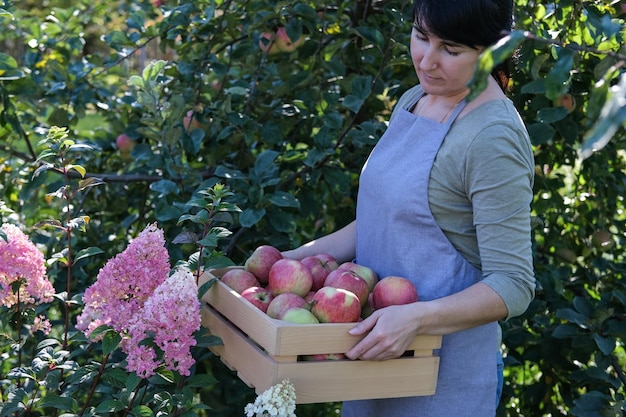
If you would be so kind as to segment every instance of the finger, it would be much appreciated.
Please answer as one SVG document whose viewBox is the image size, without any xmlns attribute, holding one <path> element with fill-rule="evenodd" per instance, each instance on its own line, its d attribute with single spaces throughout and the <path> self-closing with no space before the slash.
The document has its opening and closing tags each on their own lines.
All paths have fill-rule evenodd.
<svg viewBox="0 0 626 417">
<path fill-rule="evenodd" d="M 366 333 L 372 329 L 375 325 L 378 319 L 378 315 L 372 314 L 367 318 L 357 324 L 348 331 L 349 334 L 354 335 L 361 335 Z"/>
</svg>

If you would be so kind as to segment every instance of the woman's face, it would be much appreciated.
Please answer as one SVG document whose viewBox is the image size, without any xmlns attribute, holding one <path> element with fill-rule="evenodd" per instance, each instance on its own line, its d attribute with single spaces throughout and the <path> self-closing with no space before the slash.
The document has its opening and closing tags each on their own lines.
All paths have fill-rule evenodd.
<svg viewBox="0 0 626 417">
<path fill-rule="evenodd" d="M 468 83 L 473 75 L 477 61 L 482 49 L 475 49 L 468 46 L 443 40 L 431 34 L 424 28 L 413 26 L 410 48 L 413 64 L 421 85 L 427 94 L 447 96 L 453 96 L 466 92 Z"/>
</svg>

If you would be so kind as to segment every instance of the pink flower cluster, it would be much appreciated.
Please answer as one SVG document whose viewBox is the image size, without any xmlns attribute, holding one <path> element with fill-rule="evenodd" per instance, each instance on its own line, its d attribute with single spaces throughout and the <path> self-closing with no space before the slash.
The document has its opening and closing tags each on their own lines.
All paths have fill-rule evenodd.
<svg viewBox="0 0 626 417">
<path fill-rule="evenodd" d="M 169 278 L 170 264 L 162 230 L 155 225 L 149 225 L 125 250 L 112 259 L 100 270 L 96 282 L 85 291 L 84 298 L 85 308 L 78 318 L 76 327 L 88 336 L 98 326 L 105 324 L 120 332 L 123 338 L 121 348 L 127 355 L 127 369 L 144 378 L 154 375 L 157 368 L 162 365 L 183 375 L 189 375 L 189 369 L 195 363 L 189 349 L 196 344 L 193 333 L 200 328 L 200 307 L 195 280 L 190 270 L 179 268 Z M 151 339 L 146 343 L 141 343 L 146 339 Z"/>
<path fill-rule="evenodd" d="M 163 363 L 167 369 L 177 371 L 182 375 L 189 375 L 189 369 L 195 362 L 189 353 L 191 347 L 197 345 L 193 335 L 200 327 L 200 305 L 197 295 L 197 288 L 194 277 L 188 269 L 178 268 L 165 282 L 160 285 L 146 302 L 144 306 L 130 326 L 128 331 L 130 338 L 133 342 L 128 344 L 127 351 L 128 369 L 134 371 L 140 376 L 147 378 L 153 375 L 158 363 L 155 363 L 156 353 L 153 346 L 138 345 L 144 338 L 151 337 L 154 343 L 163 353 Z"/>
<path fill-rule="evenodd" d="M 88 336 L 96 328 L 104 324 L 109 325 L 117 331 L 122 333 L 127 330 L 131 321 L 158 285 L 165 281 L 170 271 L 169 254 L 164 246 L 165 242 L 163 231 L 153 224 L 146 227 L 127 247 L 124 251 L 108 261 L 98 274 L 96 282 L 86 289 L 83 298 L 85 307 L 82 313 L 77 319 L 76 327 Z"/>
<path fill-rule="evenodd" d="M 43 255 L 22 231 L 16 226 L 9 224 L 2 224 L 1 229 L 7 237 L 7 242 L 0 237 L 0 303 L 8 308 L 18 303 L 18 295 L 12 291 L 12 284 L 23 279 L 23 283 L 19 288 L 19 302 L 29 305 L 52 301 L 55 290 L 46 275 L 45 259 Z"/>
</svg>

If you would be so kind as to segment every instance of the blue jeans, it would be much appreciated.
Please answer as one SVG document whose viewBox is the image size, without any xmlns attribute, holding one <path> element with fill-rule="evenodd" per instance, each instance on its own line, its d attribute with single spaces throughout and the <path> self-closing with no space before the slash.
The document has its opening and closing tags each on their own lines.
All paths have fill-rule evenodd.
<svg viewBox="0 0 626 417">
<path fill-rule="evenodd" d="M 503 384 L 504 380 L 503 373 L 504 365 L 502 355 L 500 351 L 498 351 L 497 356 L 497 377 L 498 379 L 496 397 L 496 408 L 498 407 L 501 397 L 503 388 Z"/>
</svg>

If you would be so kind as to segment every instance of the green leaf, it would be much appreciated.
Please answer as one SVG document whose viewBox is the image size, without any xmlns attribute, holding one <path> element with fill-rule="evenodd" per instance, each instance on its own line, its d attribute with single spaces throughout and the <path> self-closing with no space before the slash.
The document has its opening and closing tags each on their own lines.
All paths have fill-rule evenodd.
<svg viewBox="0 0 626 417">
<path fill-rule="evenodd" d="M 569 308 L 565 308 L 557 310 L 556 315 L 557 317 L 579 325 L 585 325 L 588 318 L 584 315 Z"/>
<path fill-rule="evenodd" d="M 358 113 L 362 106 L 364 102 L 364 100 L 357 97 L 353 95 L 349 95 L 344 98 L 343 102 L 344 106 L 345 106 L 353 112 Z"/>
<path fill-rule="evenodd" d="M 607 338 L 603 337 L 596 333 L 594 333 L 593 336 L 595 342 L 599 349 L 606 355 L 612 354 L 616 347 L 616 340 L 613 338 Z"/>
<path fill-rule="evenodd" d="M 104 251 L 99 248 L 95 247 L 90 247 L 79 251 L 76 255 L 74 259 L 74 264 L 80 260 L 88 257 L 104 253 Z"/>
<path fill-rule="evenodd" d="M 206 374 L 198 374 L 192 376 L 185 381 L 185 386 L 195 388 L 202 388 L 209 387 L 218 383 L 218 380 L 214 376 Z"/>
<path fill-rule="evenodd" d="M 102 346 L 103 354 L 107 355 L 115 350 L 119 345 L 122 339 L 121 335 L 117 331 L 109 330 L 104 335 L 102 341 Z"/>
<path fill-rule="evenodd" d="M 136 373 L 132 372 L 131 371 L 126 379 L 125 383 L 126 389 L 130 392 L 134 391 L 142 381 L 141 377 L 139 377 Z"/>
<path fill-rule="evenodd" d="M 539 111 L 537 116 L 538 120 L 544 123 L 553 123 L 563 119 L 567 116 L 568 110 L 562 107 L 555 107 L 557 108 L 551 107 L 553 108 L 544 108 Z"/>
<path fill-rule="evenodd" d="M 285 192 L 279 191 L 269 196 L 268 200 L 273 204 L 280 207 L 288 207 L 299 208 L 300 204 L 298 200 L 292 195 Z"/>
<path fill-rule="evenodd" d="M 199 287 L 198 290 L 198 298 L 202 300 L 203 297 L 210 288 L 214 283 L 217 279 L 213 278 L 211 279 L 210 279 Z"/>
<path fill-rule="evenodd" d="M 154 412 L 148 407 L 144 405 L 141 405 L 134 407 L 131 412 L 132 415 L 136 417 L 152 417 L 154 416 Z"/>
<path fill-rule="evenodd" d="M 260 209 L 248 208 L 243 210 L 243 211 L 239 218 L 239 221 L 242 227 L 250 228 L 256 224 L 265 216 L 266 212 L 264 208 Z"/>
<path fill-rule="evenodd" d="M 372 76 L 358 76 L 353 79 L 351 84 L 352 90 L 352 94 L 358 98 L 364 100 L 369 96 L 371 92 L 372 80 Z"/>
<path fill-rule="evenodd" d="M 99 178 L 93 177 L 88 177 L 90 178 L 83 179 L 79 181 L 77 189 L 78 191 L 82 191 L 90 187 L 100 185 L 105 183 Z"/>
<path fill-rule="evenodd" d="M 174 194 L 174 195 L 179 193 L 179 189 L 177 184 L 170 180 L 161 180 L 151 183 L 149 188 L 153 191 L 161 194 L 161 196 L 166 196 L 169 194 Z"/>
<path fill-rule="evenodd" d="M 591 130 L 585 136 L 580 154 L 582 159 L 586 159 L 595 152 L 605 147 L 614 136 L 618 129 L 623 126 L 626 120 L 626 73 L 622 73 L 619 84 L 609 89 L 609 97 L 603 107 L 599 118 L 596 122 Z"/>
<path fill-rule="evenodd" d="M 568 91 L 571 74 L 570 73 L 573 67 L 575 54 L 571 49 L 565 48 L 560 48 L 558 51 L 558 57 L 557 61 L 546 78 L 546 96 L 551 100 L 555 100 Z"/>
<path fill-rule="evenodd" d="M 96 413 L 113 413 L 124 409 L 124 405 L 121 401 L 113 399 L 106 399 L 98 405 L 95 409 Z"/>
<path fill-rule="evenodd" d="M 470 101 L 477 97 L 487 86 L 487 81 L 493 70 L 497 65 L 508 59 L 525 39 L 526 35 L 525 32 L 515 30 L 484 51 L 479 58 L 475 72 L 472 79 L 468 84 L 470 92 L 466 99 Z"/>
<path fill-rule="evenodd" d="M 381 49 L 383 49 L 385 44 L 385 38 L 379 30 L 371 26 L 361 26 L 356 28 L 356 32 L 365 39 L 375 45 Z"/>
<path fill-rule="evenodd" d="M 152 61 L 143 71 L 142 74 L 142 78 L 145 80 L 156 81 L 166 64 L 166 61 L 162 60 Z"/>
<path fill-rule="evenodd" d="M 38 405 L 42 408 L 55 408 L 61 410 L 70 411 L 76 408 L 77 404 L 76 400 L 70 397 L 63 397 L 56 394 L 51 393 L 47 393 L 41 400 Z"/>
<path fill-rule="evenodd" d="M 0 53 L 0 80 L 15 80 L 23 77 L 24 76 L 23 72 L 18 69 L 18 64 L 16 60 L 11 56 L 4 53 Z"/>
<path fill-rule="evenodd" d="M 194 337 L 197 343 L 196 346 L 199 347 L 205 347 L 218 346 L 223 345 L 221 338 L 211 334 L 207 328 L 202 327 L 194 333 Z"/>
</svg>

